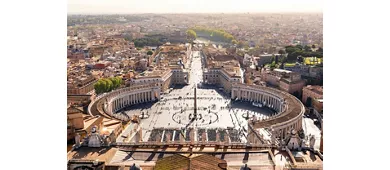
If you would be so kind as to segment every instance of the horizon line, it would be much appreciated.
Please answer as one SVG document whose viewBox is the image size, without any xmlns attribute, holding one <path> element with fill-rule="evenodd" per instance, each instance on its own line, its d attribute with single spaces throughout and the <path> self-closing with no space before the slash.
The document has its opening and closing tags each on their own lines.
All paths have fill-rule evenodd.
<svg viewBox="0 0 390 170">
<path fill-rule="evenodd" d="M 67 15 L 132 15 L 137 14 L 135 15 L 150 14 L 323 14 L 323 13 L 322 9 L 321 11 L 311 11 L 293 12 L 269 12 L 271 11 L 263 12 L 175 12 L 158 12 L 140 13 L 67 13 Z"/>
</svg>

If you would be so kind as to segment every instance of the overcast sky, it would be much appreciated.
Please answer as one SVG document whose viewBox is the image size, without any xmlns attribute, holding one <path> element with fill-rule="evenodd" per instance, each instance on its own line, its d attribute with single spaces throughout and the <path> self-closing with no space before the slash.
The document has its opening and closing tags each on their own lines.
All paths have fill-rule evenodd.
<svg viewBox="0 0 390 170">
<path fill-rule="evenodd" d="M 68 0 L 68 14 L 108 14 L 141 13 L 243 13 L 250 12 L 254 13 L 269 12 L 322 12 L 322 8 L 323 0 Z"/>
</svg>

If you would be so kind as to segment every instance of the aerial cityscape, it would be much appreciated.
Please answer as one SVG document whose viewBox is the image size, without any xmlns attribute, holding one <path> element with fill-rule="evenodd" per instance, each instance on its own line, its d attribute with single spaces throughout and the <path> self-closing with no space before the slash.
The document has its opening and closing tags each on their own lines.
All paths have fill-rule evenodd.
<svg viewBox="0 0 390 170">
<path fill-rule="evenodd" d="M 198 169 L 253 170 L 308 170 L 323 169 L 323 13 L 227 13 L 177 13 L 109 14 L 103 15 L 69 14 L 67 20 L 67 165 L 69 170 L 131 170 L 135 169 L 150 170 Z"/>
</svg>

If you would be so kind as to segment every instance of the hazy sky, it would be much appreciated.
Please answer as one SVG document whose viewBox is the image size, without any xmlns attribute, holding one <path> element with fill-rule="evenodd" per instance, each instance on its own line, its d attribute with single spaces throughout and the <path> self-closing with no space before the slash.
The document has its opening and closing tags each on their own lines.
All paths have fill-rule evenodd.
<svg viewBox="0 0 390 170">
<path fill-rule="evenodd" d="M 112 14 L 135 13 L 223 13 L 232 13 L 259 12 L 257 13 L 266 12 L 322 12 L 323 0 L 68 0 L 68 14 Z"/>
</svg>

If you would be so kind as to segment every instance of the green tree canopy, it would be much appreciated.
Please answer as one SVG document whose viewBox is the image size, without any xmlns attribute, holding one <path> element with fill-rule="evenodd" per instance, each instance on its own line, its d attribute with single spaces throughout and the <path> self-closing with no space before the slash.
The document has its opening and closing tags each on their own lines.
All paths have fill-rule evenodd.
<svg viewBox="0 0 390 170">
<path fill-rule="evenodd" d="M 187 36 L 188 34 L 193 35 L 193 33 L 188 32 L 191 30 L 193 30 L 195 33 L 195 39 L 198 35 L 199 37 L 198 33 L 201 34 L 206 35 L 211 39 L 216 39 L 224 41 L 224 42 L 233 43 L 235 43 L 231 41 L 235 40 L 233 36 L 229 33 L 225 31 L 222 29 L 215 29 L 207 28 L 199 26 L 195 26 L 197 27 L 192 28 L 187 31 Z"/>
<path fill-rule="evenodd" d="M 154 53 L 152 51 L 148 51 L 147 54 L 148 55 L 152 55 Z"/>
<path fill-rule="evenodd" d="M 278 51 L 278 54 L 282 54 L 280 55 L 285 54 L 286 54 L 286 51 L 282 49 Z"/>
<path fill-rule="evenodd" d="M 302 46 L 298 45 L 296 46 L 286 46 L 285 48 L 287 53 L 288 53 L 287 57 L 287 61 L 290 62 L 294 62 L 296 61 L 298 56 L 309 57 L 317 57 L 321 58 L 323 57 L 322 48 L 320 48 L 316 51 L 312 51 L 310 46 L 305 46 L 303 51 L 302 49 Z"/>
<path fill-rule="evenodd" d="M 271 62 L 274 62 L 275 60 L 275 55 L 273 53 L 271 57 Z"/>
<path fill-rule="evenodd" d="M 197 35 L 195 31 L 191 29 L 189 29 L 189 31 L 188 29 L 186 33 L 187 35 L 187 39 L 190 40 L 195 40 L 197 37 Z"/>
<path fill-rule="evenodd" d="M 272 62 L 270 67 L 273 68 L 277 67 L 276 66 L 276 64 L 274 60 L 273 62 Z"/>
<path fill-rule="evenodd" d="M 119 88 L 122 83 L 122 78 L 120 77 L 113 77 L 109 78 L 103 78 L 98 80 L 94 85 L 95 92 L 98 94 L 111 91 L 117 88 Z"/>
<path fill-rule="evenodd" d="M 304 48 L 305 51 L 308 52 L 312 51 L 310 46 L 306 45 Z"/>
</svg>

